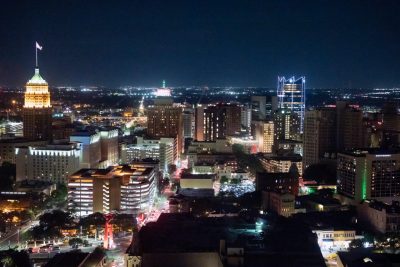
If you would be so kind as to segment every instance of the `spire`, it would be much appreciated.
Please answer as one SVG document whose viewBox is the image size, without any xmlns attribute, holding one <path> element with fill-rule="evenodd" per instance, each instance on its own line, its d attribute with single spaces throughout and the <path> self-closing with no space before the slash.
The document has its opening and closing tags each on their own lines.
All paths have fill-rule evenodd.
<svg viewBox="0 0 400 267">
<path fill-rule="evenodd" d="M 162 88 L 166 88 L 166 81 L 164 79 L 162 83 Z"/>
</svg>

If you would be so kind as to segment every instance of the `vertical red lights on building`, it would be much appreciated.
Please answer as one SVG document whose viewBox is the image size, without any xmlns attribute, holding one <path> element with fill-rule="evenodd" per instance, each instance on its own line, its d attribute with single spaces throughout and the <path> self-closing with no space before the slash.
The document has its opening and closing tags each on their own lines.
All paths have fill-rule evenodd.
<svg viewBox="0 0 400 267">
<path fill-rule="evenodd" d="M 104 239 L 103 245 L 104 249 L 112 249 L 114 246 L 113 239 L 113 235 L 112 224 L 110 223 L 114 216 L 113 214 L 106 214 L 104 215 L 106 223 L 105 221 L 104 235 Z"/>
</svg>

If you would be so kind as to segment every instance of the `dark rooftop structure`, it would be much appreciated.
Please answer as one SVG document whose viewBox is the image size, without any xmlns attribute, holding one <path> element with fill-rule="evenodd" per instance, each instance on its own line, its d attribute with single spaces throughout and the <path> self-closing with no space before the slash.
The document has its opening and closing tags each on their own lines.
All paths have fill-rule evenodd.
<svg viewBox="0 0 400 267">
<path fill-rule="evenodd" d="M 322 267 L 325 263 L 318 246 L 316 236 L 303 224 L 296 220 L 281 218 L 273 225 L 269 223 L 267 218 L 254 218 L 250 220 L 240 217 L 195 217 L 187 213 L 171 214 L 162 213 L 158 221 L 144 226 L 134 238 L 135 241 L 127 251 L 131 255 L 139 255 L 145 258 L 147 254 L 155 257 L 173 253 L 178 257 L 192 252 L 192 261 L 196 260 L 196 253 L 217 253 L 225 267 L 229 265 L 230 257 L 241 257 L 244 263 L 240 266 L 261 266 Z M 240 255 L 233 256 L 229 254 L 230 248 L 238 248 L 245 252 Z M 180 266 L 193 266 L 189 263 Z"/>
<path fill-rule="evenodd" d="M 361 252 L 357 251 L 355 252 L 338 252 L 338 260 L 339 266 L 354 267 L 383 267 L 400 266 L 400 254 L 373 253 L 369 251 L 363 251 Z"/>
</svg>

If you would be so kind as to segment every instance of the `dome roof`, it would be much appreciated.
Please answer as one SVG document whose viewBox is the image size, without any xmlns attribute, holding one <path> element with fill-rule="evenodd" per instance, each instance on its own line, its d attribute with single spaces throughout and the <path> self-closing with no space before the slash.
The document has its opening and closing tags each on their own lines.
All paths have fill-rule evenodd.
<svg viewBox="0 0 400 267">
<path fill-rule="evenodd" d="M 39 73 L 39 68 L 35 68 L 35 73 L 33 77 L 28 81 L 28 84 L 38 84 L 47 85 L 47 82 L 43 79 Z"/>
</svg>

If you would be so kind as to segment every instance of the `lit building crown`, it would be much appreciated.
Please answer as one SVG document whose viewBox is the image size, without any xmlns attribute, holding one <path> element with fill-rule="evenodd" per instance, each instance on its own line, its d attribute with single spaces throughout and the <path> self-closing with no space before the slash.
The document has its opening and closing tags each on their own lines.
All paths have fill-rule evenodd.
<svg viewBox="0 0 400 267">
<path fill-rule="evenodd" d="M 50 93 L 48 89 L 48 85 L 46 81 L 42 78 L 39 72 L 39 68 L 35 68 L 35 72 L 34 76 L 30 79 L 26 85 L 26 89 L 24 101 L 24 108 L 46 108 L 51 107 L 50 100 Z"/>
</svg>

